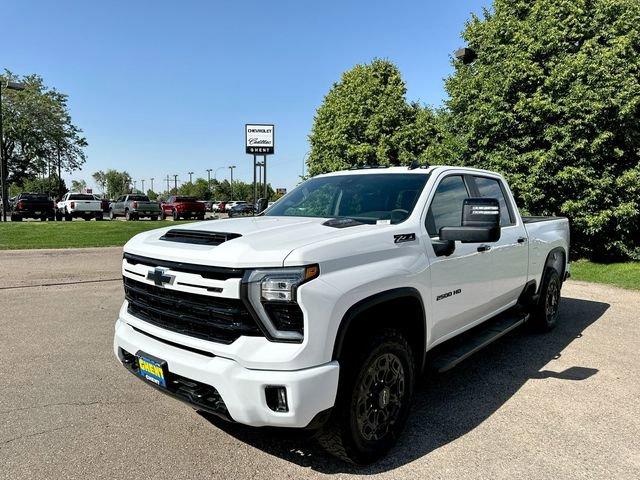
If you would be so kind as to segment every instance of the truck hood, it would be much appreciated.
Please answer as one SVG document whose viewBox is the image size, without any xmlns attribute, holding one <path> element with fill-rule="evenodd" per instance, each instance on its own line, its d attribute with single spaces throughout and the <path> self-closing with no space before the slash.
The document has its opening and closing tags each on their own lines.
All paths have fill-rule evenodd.
<svg viewBox="0 0 640 480">
<path fill-rule="evenodd" d="M 337 238 L 380 228 L 380 225 L 359 225 L 342 228 L 338 228 L 322 225 L 329 218 L 259 216 L 209 221 L 173 226 L 141 233 L 132 238 L 124 247 L 125 252 L 137 255 L 158 259 L 232 268 L 275 267 L 283 266 L 284 260 L 293 250 L 313 243 L 333 240 Z M 215 246 L 167 241 L 160 239 L 167 231 L 174 229 L 237 234 L 241 235 Z"/>
</svg>

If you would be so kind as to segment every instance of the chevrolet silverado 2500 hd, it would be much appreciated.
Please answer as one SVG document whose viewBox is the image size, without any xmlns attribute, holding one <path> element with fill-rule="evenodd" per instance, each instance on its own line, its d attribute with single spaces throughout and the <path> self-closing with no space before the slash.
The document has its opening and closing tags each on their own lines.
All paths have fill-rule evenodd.
<svg viewBox="0 0 640 480">
<path fill-rule="evenodd" d="M 522 217 L 502 176 L 488 171 L 453 167 L 392 167 L 335 172 L 310 178 L 258 216 L 164 228 L 137 235 L 125 245 L 122 264 L 125 298 L 115 327 L 114 352 L 128 370 L 169 395 L 221 417 L 247 425 L 307 428 L 315 430 L 320 443 L 337 456 L 360 465 L 375 461 L 392 446 L 405 424 L 416 379 L 424 369 L 447 370 L 496 338 L 525 322 L 544 332 L 557 323 L 561 284 L 568 274 L 569 225 L 566 218 Z"/>
</svg>

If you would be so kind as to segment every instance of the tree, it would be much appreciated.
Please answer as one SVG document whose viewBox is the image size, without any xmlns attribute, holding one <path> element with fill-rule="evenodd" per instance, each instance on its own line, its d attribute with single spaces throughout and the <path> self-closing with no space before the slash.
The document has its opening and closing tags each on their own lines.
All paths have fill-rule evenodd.
<svg viewBox="0 0 640 480">
<path fill-rule="evenodd" d="M 67 105 L 68 96 L 44 85 L 43 79 L 37 75 L 18 76 L 6 70 L 4 75 L 0 75 L 0 82 L 12 81 L 19 82 L 26 86 L 24 91 L 3 90 L 2 100 L 3 104 L 3 139 L 2 143 L 3 153 L 7 160 L 9 182 L 20 184 L 26 179 L 33 179 L 40 175 L 49 176 L 56 172 L 60 180 L 62 170 L 71 172 L 79 168 L 85 161 L 84 149 L 87 145 L 86 139 L 81 135 L 82 131 L 73 124 Z"/>
<path fill-rule="evenodd" d="M 454 60 L 455 72 L 446 82 L 452 134 L 460 140 L 462 160 L 465 164 L 500 171 L 507 177 L 521 207 L 533 214 L 559 214 L 569 216 L 572 226 L 572 245 L 577 253 L 597 259 L 617 257 L 640 259 L 640 86 L 640 1 L 630 0 L 495 0 L 493 9 L 469 21 L 463 33 L 466 43 L 477 52 L 477 60 L 468 66 Z"/>
<path fill-rule="evenodd" d="M 406 101 L 406 87 L 396 66 L 387 60 L 376 59 L 370 64 L 358 65 L 343 74 L 340 82 L 334 84 L 316 113 L 310 137 L 311 150 L 307 162 L 310 175 L 365 165 L 407 165 L 418 158 L 433 141 L 432 135 L 437 127 L 436 122 L 437 112 Z"/>
<path fill-rule="evenodd" d="M 131 186 L 132 180 L 130 175 L 125 171 L 121 172 L 114 169 L 110 169 L 105 172 L 101 171 L 94 172 L 92 176 L 95 179 L 101 179 L 106 187 L 106 196 L 110 199 L 115 199 L 120 196 L 129 193 L 131 190 Z"/>
<path fill-rule="evenodd" d="M 71 190 L 75 192 L 80 192 L 84 191 L 87 187 L 87 184 L 85 180 L 72 180 L 71 185 Z"/>
<path fill-rule="evenodd" d="M 92 174 L 92 177 L 94 181 L 100 190 L 100 192 L 104 195 L 106 188 L 107 181 L 106 178 L 105 173 L 102 171 L 97 171 Z"/>
<path fill-rule="evenodd" d="M 150 200 L 155 201 L 158 199 L 158 194 L 152 190 L 150 188 L 146 193 Z"/>
</svg>

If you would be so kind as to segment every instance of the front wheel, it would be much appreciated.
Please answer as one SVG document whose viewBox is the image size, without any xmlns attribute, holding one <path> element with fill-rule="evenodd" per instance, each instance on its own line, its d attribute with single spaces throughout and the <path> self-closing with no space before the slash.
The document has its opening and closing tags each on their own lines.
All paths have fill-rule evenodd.
<svg viewBox="0 0 640 480">
<path fill-rule="evenodd" d="M 561 281 L 558 273 L 553 267 L 548 267 L 545 271 L 539 299 L 537 304 L 532 312 L 531 323 L 532 328 L 536 331 L 543 332 L 547 332 L 553 329 L 557 324 L 559 313 L 559 308 L 561 297 Z"/>
<path fill-rule="evenodd" d="M 415 381 L 415 365 L 411 348 L 403 335 L 395 330 L 385 329 L 371 336 L 357 352 L 340 361 L 342 370 L 336 403 L 329 420 L 318 437 L 320 444 L 330 453 L 348 462 L 363 465 L 371 463 L 382 457 L 396 442 L 406 422 L 408 414 Z"/>
</svg>

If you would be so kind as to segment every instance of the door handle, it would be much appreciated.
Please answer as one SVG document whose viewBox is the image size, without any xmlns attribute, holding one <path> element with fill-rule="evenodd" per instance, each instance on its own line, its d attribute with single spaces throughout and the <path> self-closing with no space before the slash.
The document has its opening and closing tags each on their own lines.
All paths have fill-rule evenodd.
<svg viewBox="0 0 640 480">
<path fill-rule="evenodd" d="M 527 238 L 525 237 L 519 237 L 517 240 L 517 242 L 521 244 L 521 243 L 525 243 L 527 240 Z"/>
<path fill-rule="evenodd" d="M 491 250 L 491 246 L 484 244 L 482 245 L 480 245 L 477 249 L 478 252 L 483 252 Z"/>
</svg>

